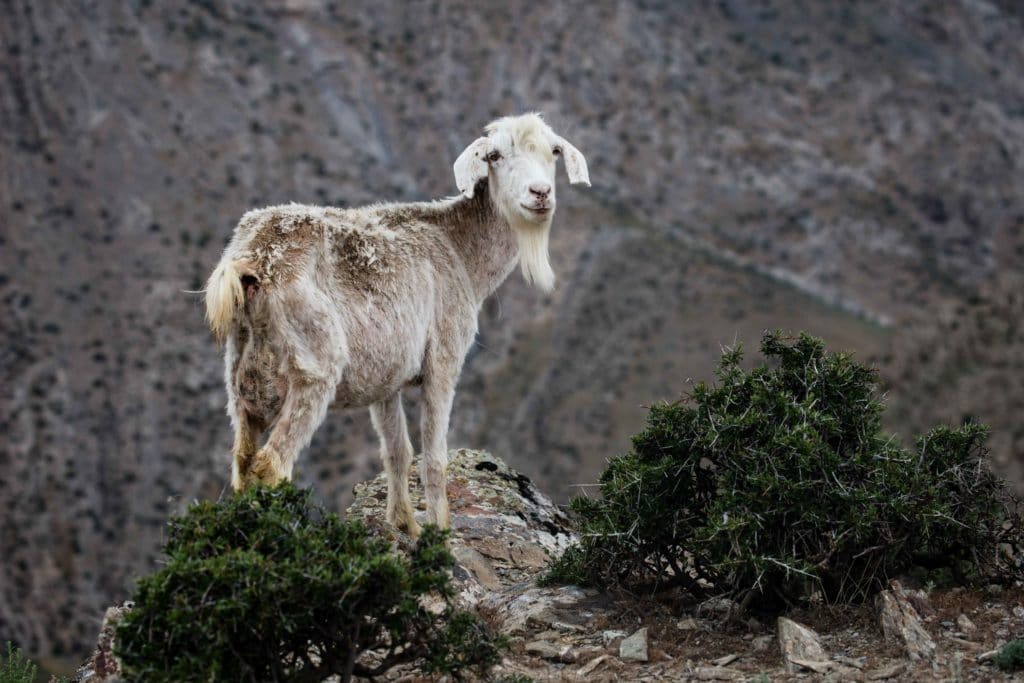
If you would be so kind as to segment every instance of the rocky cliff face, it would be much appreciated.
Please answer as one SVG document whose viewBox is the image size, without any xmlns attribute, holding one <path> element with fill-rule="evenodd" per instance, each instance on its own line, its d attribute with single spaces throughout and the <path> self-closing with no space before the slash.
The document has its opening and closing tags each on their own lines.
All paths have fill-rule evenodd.
<svg viewBox="0 0 1024 683">
<path fill-rule="evenodd" d="M 804 328 L 866 355 L 881 350 L 905 316 L 962 299 L 979 285 L 1023 262 L 1024 18 L 1017 3 L 968 0 L 844 3 L 530 3 L 337 3 L 291 0 L 267 10 L 242 2 L 64 4 L 1 0 L 0 34 L 0 355 L 0 547 L 0 638 L 12 638 L 32 653 L 62 656 L 82 652 L 104 607 L 125 592 L 133 576 L 151 569 L 165 517 L 195 497 L 216 497 L 227 483 L 229 431 L 222 409 L 221 366 L 195 296 L 238 217 L 248 208 L 293 200 L 346 206 L 382 199 L 417 199 L 454 193 L 449 164 L 485 121 L 498 114 L 538 108 L 588 156 L 595 186 L 589 191 L 565 188 L 551 243 L 561 287 L 550 297 L 538 296 L 514 277 L 482 311 L 480 339 L 460 384 L 450 444 L 494 447 L 560 499 L 598 473 L 605 457 L 625 447 L 648 402 L 677 395 L 689 378 L 706 378 L 721 343 L 756 339 L 764 327 Z M 369 420 L 355 413 L 329 417 L 297 471 L 327 499 L 347 503 L 350 487 L 378 469 Z"/>
</svg>

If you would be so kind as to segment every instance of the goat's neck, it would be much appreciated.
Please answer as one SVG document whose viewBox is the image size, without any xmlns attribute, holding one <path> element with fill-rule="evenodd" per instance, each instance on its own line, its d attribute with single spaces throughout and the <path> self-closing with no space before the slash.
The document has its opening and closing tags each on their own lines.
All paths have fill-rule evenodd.
<svg viewBox="0 0 1024 683">
<path fill-rule="evenodd" d="M 447 226 L 450 238 L 456 251 L 463 260 L 479 303 L 490 295 L 504 281 L 515 267 L 519 256 L 519 245 L 514 230 L 500 213 L 490 197 L 486 183 L 480 183 L 477 187 L 473 198 L 459 197 L 451 206 L 451 220 Z"/>
</svg>

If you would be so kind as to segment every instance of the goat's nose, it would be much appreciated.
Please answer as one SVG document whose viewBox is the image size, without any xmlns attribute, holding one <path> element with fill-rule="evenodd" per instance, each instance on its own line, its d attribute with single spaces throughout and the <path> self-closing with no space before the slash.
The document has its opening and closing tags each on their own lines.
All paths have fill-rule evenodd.
<svg viewBox="0 0 1024 683">
<path fill-rule="evenodd" d="M 538 197 L 538 198 L 543 199 L 547 198 L 551 191 L 551 186 L 546 183 L 534 183 L 529 186 L 530 192 Z"/>
</svg>

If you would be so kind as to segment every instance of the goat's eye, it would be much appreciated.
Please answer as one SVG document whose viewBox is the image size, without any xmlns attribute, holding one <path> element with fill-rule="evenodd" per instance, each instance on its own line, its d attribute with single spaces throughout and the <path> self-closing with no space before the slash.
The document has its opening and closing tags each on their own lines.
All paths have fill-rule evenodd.
<svg viewBox="0 0 1024 683">
<path fill-rule="evenodd" d="M 552 151 L 555 156 L 561 156 L 562 152 L 562 151 L 561 147 L 554 147 Z"/>
<path fill-rule="evenodd" d="M 501 159 L 502 155 L 499 151 L 495 150 L 486 155 L 485 159 L 491 163 L 496 162 Z"/>
</svg>

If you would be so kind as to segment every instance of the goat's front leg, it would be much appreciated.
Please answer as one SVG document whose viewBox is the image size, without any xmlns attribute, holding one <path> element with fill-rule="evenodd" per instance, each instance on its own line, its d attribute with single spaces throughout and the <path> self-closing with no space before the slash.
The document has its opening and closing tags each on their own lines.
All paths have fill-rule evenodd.
<svg viewBox="0 0 1024 683">
<path fill-rule="evenodd" d="M 455 380 L 446 376 L 439 377 L 435 375 L 425 377 L 423 389 L 423 412 L 421 422 L 421 430 L 423 451 L 421 469 L 428 523 L 433 523 L 444 529 L 449 526 L 449 509 L 446 488 L 446 480 L 448 456 L 447 445 L 447 434 L 455 387 Z"/>
<path fill-rule="evenodd" d="M 413 448 L 409 439 L 406 420 L 399 391 L 392 396 L 370 407 L 371 418 L 381 443 L 381 456 L 388 483 L 387 506 L 387 522 L 395 527 L 404 530 L 415 538 L 419 536 L 420 528 L 415 520 L 413 508 L 409 496 L 409 471 L 413 455 Z"/>
<path fill-rule="evenodd" d="M 299 453 L 309 442 L 324 418 L 328 407 L 334 396 L 334 385 L 324 380 L 301 378 L 293 378 L 289 382 L 282 408 L 265 444 L 253 458 L 249 476 L 265 484 L 273 485 L 291 479 L 294 463 Z"/>
</svg>

